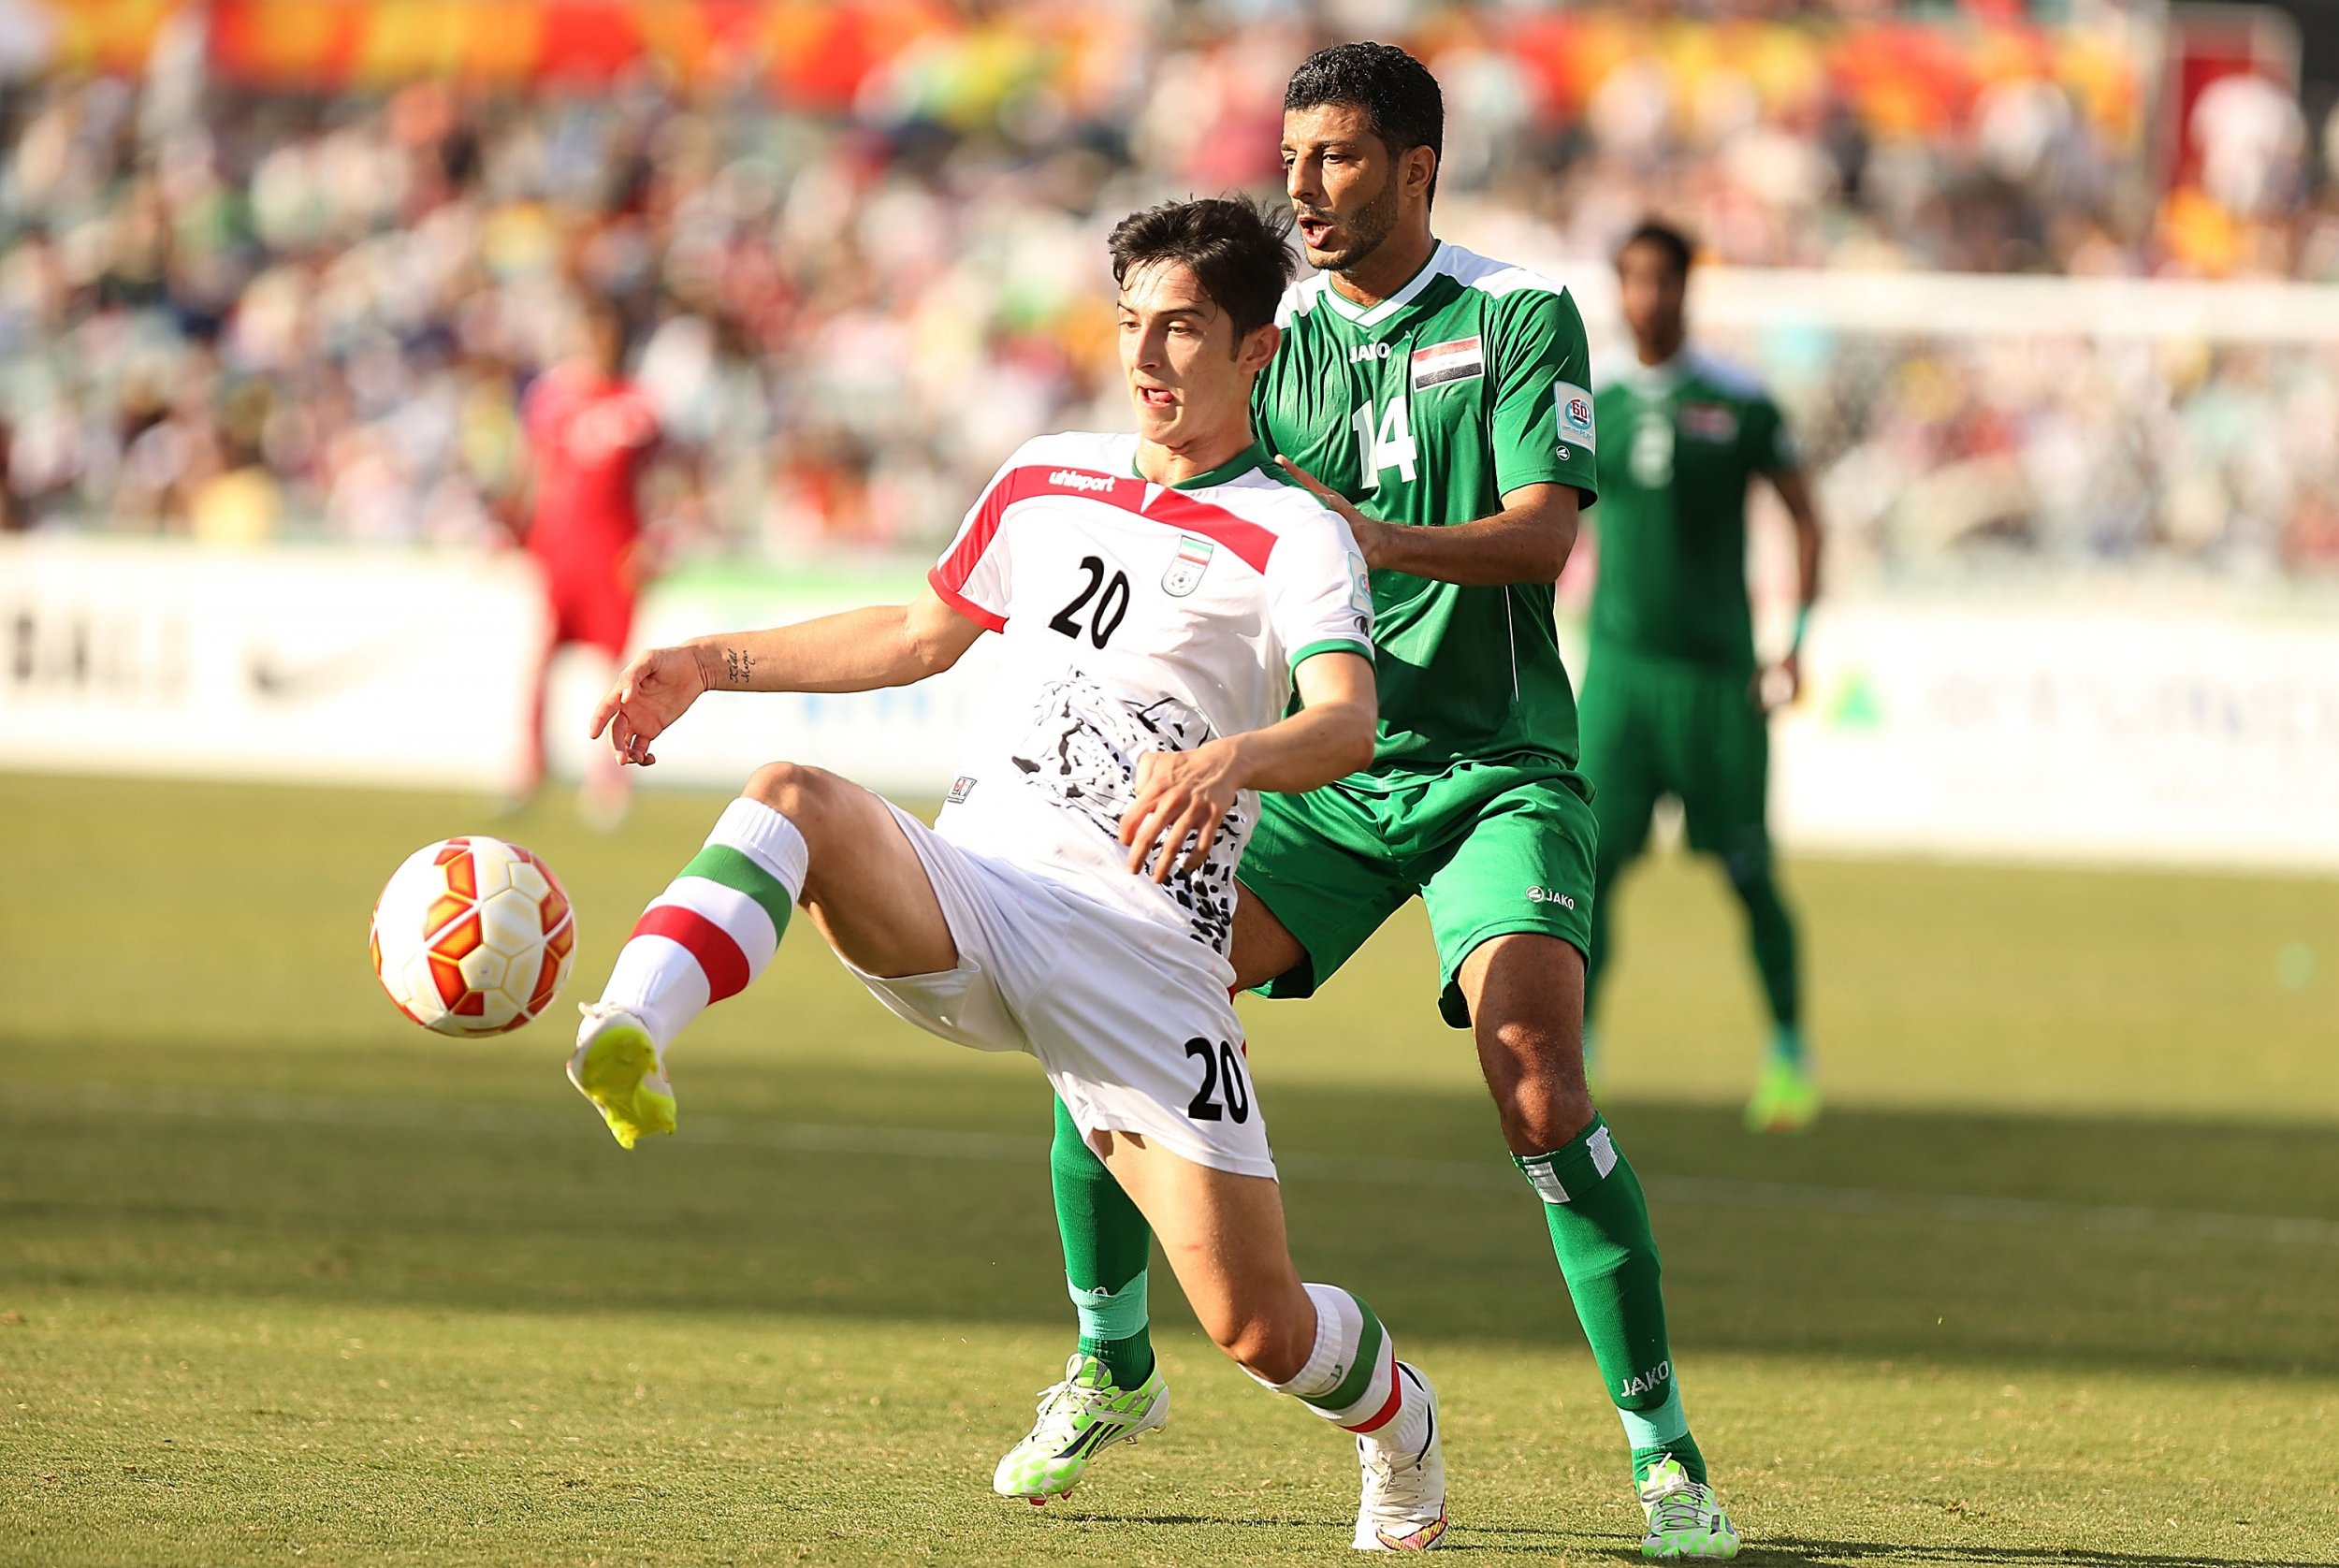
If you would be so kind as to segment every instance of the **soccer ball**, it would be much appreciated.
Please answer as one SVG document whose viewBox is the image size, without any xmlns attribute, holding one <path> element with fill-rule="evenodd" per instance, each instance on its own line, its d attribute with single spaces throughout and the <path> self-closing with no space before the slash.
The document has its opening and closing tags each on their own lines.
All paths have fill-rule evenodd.
<svg viewBox="0 0 2339 1568">
<path fill-rule="evenodd" d="M 408 1018 L 436 1032 L 459 1038 L 500 1034 L 528 1024 L 551 1004 L 567 978 L 574 957 L 574 923 L 567 895 L 548 865 L 526 849 L 495 838 L 476 835 L 445 839 L 416 850 L 390 878 L 373 911 L 370 945 L 376 972 L 392 1001 Z"/>
</svg>

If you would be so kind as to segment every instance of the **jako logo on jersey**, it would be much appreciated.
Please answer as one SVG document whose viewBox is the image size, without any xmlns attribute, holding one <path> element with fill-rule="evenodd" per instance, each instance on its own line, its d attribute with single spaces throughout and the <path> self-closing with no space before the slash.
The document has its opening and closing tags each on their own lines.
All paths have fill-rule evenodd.
<svg viewBox="0 0 2339 1568">
<path fill-rule="evenodd" d="M 1482 376 L 1484 369 L 1483 341 L 1477 337 L 1437 343 L 1416 351 L 1410 356 L 1411 386 L 1417 390 L 1451 382 Z"/>
<path fill-rule="evenodd" d="M 1160 584 L 1167 594 L 1178 597 L 1189 596 L 1199 585 L 1214 553 L 1213 542 L 1190 535 L 1181 535 L 1179 552 L 1165 573 Z"/>
<path fill-rule="evenodd" d="M 1615 1397 L 1619 1399 L 1630 1398 L 1654 1391 L 1670 1380 L 1670 1363 L 1667 1359 L 1647 1372 L 1632 1376 L 1620 1383 Z"/>
<path fill-rule="evenodd" d="M 1108 476 L 1060 469 L 1048 474 L 1048 483 L 1054 486 L 1090 493 L 1103 493 L 1111 491 L 1117 481 Z"/>
<path fill-rule="evenodd" d="M 1556 904 L 1572 910 L 1576 907 L 1576 902 L 1570 894 L 1534 885 L 1528 890 L 1526 895 L 1531 902 Z"/>
<path fill-rule="evenodd" d="M 1355 363 L 1388 359 L 1392 353 L 1391 345 L 1386 342 L 1359 344 L 1351 350 L 1350 362 Z"/>
<path fill-rule="evenodd" d="M 1596 439 L 1593 403 L 1589 392 L 1574 384 L 1559 382 L 1554 388 L 1560 437 L 1562 443 L 1571 440 L 1588 449 L 1596 450 Z"/>
</svg>

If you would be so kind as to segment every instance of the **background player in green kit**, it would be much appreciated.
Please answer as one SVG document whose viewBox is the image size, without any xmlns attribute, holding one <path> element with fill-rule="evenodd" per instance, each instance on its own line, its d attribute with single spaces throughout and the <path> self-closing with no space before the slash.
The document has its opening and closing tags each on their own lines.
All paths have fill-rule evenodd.
<svg viewBox="0 0 2339 1568">
<path fill-rule="evenodd" d="M 1307 996 L 1407 899 L 1423 898 L 1439 949 L 1444 1018 L 1471 1029 L 1513 1158 L 1543 1200 L 1551 1244 L 1628 1437 L 1650 1557 L 1726 1558 L 1738 1546 L 1684 1416 L 1667 1339 L 1658 1256 L 1638 1180 L 1586 1094 L 1581 1055 L 1583 981 L 1591 912 L 1595 826 L 1576 762 L 1575 703 L 1554 638 L 1553 587 L 1596 484 L 1594 415 L 1582 324 L 1566 292 L 1547 279 L 1435 240 L 1429 225 L 1444 125 L 1438 84 L 1419 62 L 1389 46 L 1349 43 L 1312 55 L 1290 79 L 1283 120 L 1287 188 L 1309 261 L 1323 271 L 1286 294 L 1281 348 L 1255 388 L 1254 417 L 1263 443 L 1350 522 L 1371 570 L 1382 720 L 1372 768 L 1305 796 L 1269 795 L 1243 861 L 1231 957 L 1240 982 L 1277 996 Z M 1064 1381 L 1043 1396 L 1038 1423 L 997 1467 L 996 1490 L 1038 1501 L 1070 1490 L 1098 1452 L 1159 1424 L 1167 1398 L 1146 1330 L 1147 1229 L 1059 1107 L 1053 1165 L 1058 1217 L 1082 1337 Z"/>
<path fill-rule="evenodd" d="M 1767 704 L 1796 695 L 1803 629 L 1818 589 L 1822 532 L 1809 486 L 1778 408 L 1751 377 L 1686 344 L 1684 299 L 1693 248 L 1679 232 L 1652 221 L 1631 234 L 1617 255 L 1620 302 L 1638 362 L 1603 386 L 1595 401 L 1606 445 L 1600 456 L 1599 559 L 1582 704 L 1583 767 L 1594 783 L 1600 848 L 1586 1015 L 1595 1019 L 1600 982 L 1613 951 L 1613 882 L 1644 847 L 1658 797 L 1678 797 L 1691 849 L 1719 857 L 1746 912 L 1750 942 L 1774 1024 L 1769 1057 L 1746 1117 L 1756 1131 L 1806 1128 L 1820 1109 L 1802 1035 L 1796 929 L 1779 891 L 1766 823 Z M 1800 597 L 1794 641 L 1767 684 L 1754 650 L 1746 571 L 1746 498 L 1756 475 L 1776 486 L 1796 530 Z"/>
</svg>

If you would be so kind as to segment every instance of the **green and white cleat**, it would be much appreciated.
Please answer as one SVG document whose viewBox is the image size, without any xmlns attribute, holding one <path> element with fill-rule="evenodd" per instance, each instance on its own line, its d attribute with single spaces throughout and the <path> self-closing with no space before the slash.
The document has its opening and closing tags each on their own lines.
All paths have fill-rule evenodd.
<svg viewBox="0 0 2339 1568">
<path fill-rule="evenodd" d="M 630 1150 L 644 1134 L 672 1134 L 676 1126 L 676 1102 L 663 1069 L 662 1052 L 636 1014 L 597 1002 L 580 1006 L 583 1021 L 566 1075 L 600 1111 L 619 1145 Z"/>
<path fill-rule="evenodd" d="M 1065 1380 L 1039 1392 L 1036 1421 L 1030 1431 L 1001 1459 L 995 1472 L 994 1489 L 1003 1497 L 1023 1499 L 1036 1506 L 1067 1495 L 1082 1482 L 1090 1464 L 1106 1449 L 1164 1427 L 1170 1408 L 1167 1386 L 1158 1364 L 1140 1387 L 1129 1391 L 1111 1383 L 1100 1359 L 1077 1352 L 1068 1360 Z"/>
<path fill-rule="evenodd" d="M 1815 1077 L 1802 1062 L 1773 1058 L 1767 1064 L 1745 1111 L 1746 1125 L 1751 1133 L 1807 1131 L 1818 1119 L 1822 1102 Z"/>
<path fill-rule="evenodd" d="M 1643 1558 L 1670 1561 L 1716 1561 L 1736 1558 L 1740 1541 L 1709 1486 L 1693 1479 L 1678 1459 L 1669 1456 L 1649 1473 L 1637 1491 L 1647 1517 L 1647 1532 L 1642 1546 Z"/>
</svg>

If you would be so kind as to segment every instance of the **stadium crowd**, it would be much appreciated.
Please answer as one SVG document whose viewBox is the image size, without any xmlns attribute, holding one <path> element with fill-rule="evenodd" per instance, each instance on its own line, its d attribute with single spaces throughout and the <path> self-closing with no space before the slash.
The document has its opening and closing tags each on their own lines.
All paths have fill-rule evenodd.
<svg viewBox="0 0 2339 1568">
<path fill-rule="evenodd" d="M 1088 8 L 1076 34 L 999 19 L 875 62 L 842 111 L 784 107 L 762 83 L 626 75 L 599 91 L 485 90 L 429 80 L 352 94 L 254 90 L 160 59 L 141 79 L 51 74 L 7 95 L 0 127 L 0 520 L 10 526 L 181 531 L 221 542 L 316 534 L 355 541 L 472 542 L 503 538 L 524 505 L 519 392 L 565 345 L 581 292 L 620 300 L 633 333 L 635 369 L 683 461 L 655 471 L 650 511 L 685 547 L 769 552 L 910 547 L 943 534 L 1000 453 L 1041 427 L 1123 422 L 1097 325 L 1103 227 L 1134 205 L 1195 189 L 1273 188 L 1280 82 L 1315 36 L 1281 5 Z M 1414 40 L 1446 80 L 1452 117 L 1439 205 L 1450 233 L 1501 226 L 1507 250 L 1588 269 L 1648 210 L 1687 220 L 1718 261 L 1751 266 L 2339 280 L 2339 124 L 2308 126 L 2291 99 L 2244 84 L 2195 107 L 2188 180 L 2162 193 L 2148 177 L 2143 96 L 2116 36 L 1748 22 L 1652 24 L 1619 13 L 1446 10 Z M 1889 563 L 1973 538 L 2077 559 L 2186 558 L 2245 573 L 2339 563 L 2339 351 L 2324 346 L 1854 338 L 1816 329 L 1789 345 L 1745 345 L 1775 378 L 1859 554 Z"/>
</svg>

